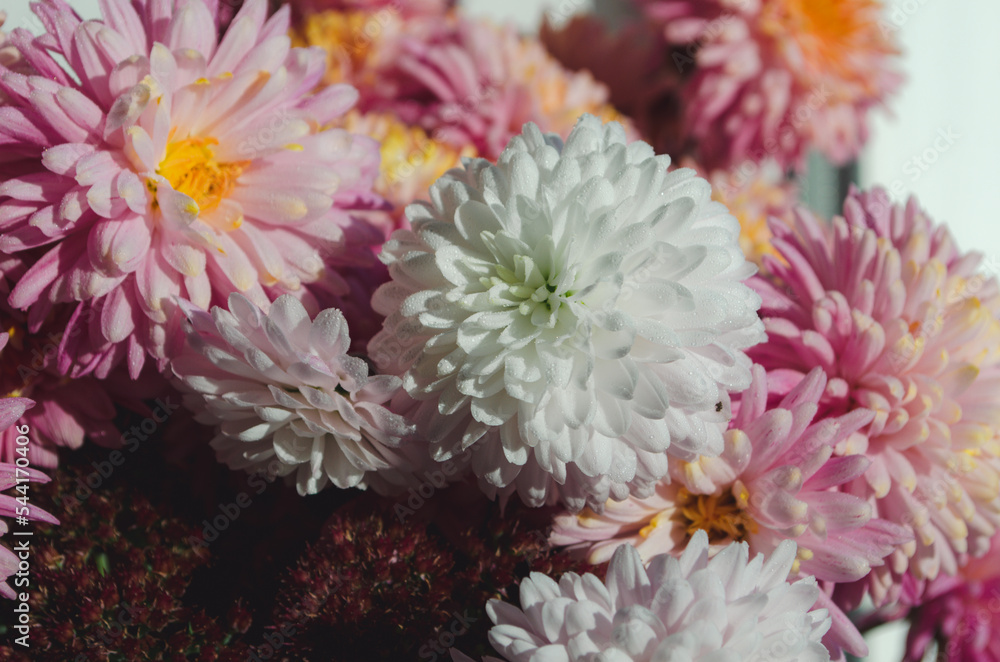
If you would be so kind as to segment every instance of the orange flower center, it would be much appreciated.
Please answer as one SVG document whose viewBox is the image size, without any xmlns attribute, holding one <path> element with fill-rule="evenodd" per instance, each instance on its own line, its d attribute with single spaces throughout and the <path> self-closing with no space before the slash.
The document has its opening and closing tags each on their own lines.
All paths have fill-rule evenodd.
<svg viewBox="0 0 1000 662">
<path fill-rule="evenodd" d="M 230 195 L 239 177 L 250 162 L 219 163 L 216 159 L 212 147 L 218 144 L 217 139 L 210 138 L 190 138 L 168 143 L 165 156 L 156 172 L 167 179 L 175 190 L 191 197 L 203 212 L 215 209 L 223 199 Z"/>
<path fill-rule="evenodd" d="M 859 51 L 890 53 L 894 50 L 879 31 L 878 23 L 881 7 L 878 0 L 775 0 L 765 3 L 762 15 L 762 30 L 780 41 L 792 41 L 804 60 L 803 64 L 813 73 L 831 71 L 839 76 L 851 78 L 866 73 L 852 71 L 852 55 Z"/>
</svg>

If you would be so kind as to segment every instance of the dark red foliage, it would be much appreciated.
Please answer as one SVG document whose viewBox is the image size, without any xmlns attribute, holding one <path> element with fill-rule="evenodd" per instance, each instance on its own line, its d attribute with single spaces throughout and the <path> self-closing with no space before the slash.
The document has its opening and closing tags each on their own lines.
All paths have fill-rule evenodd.
<svg viewBox="0 0 1000 662">
<path fill-rule="evenodd" d="M 476 495 L 465 492 L 466 486 L 455 486 L 423 507 L 437 513 L 424 518 L 396 516 L 395 503 L 365 497 L 343 507 L 328 520 L 318 541 L 311 545 L 285 580 L 275 610 L 273 632 L 285 630 L 283 659 L 322 661 L 449 659 L 443 651 L 452 646 L 471 654 L 490 653 L 486 634 L 491 625 L 484 608 L 491 597 L 517 601 L 517 582 L 533 570 L 556 576 L 570 569 L 582 572 L 593 570 L 562 553 L 551 552 L 546 545 L 548 514 L 511 506 L 503 517 L 495 504 L 484 503 L 479 511 L 457 520 L 447 508 Z"/>
<path fill-rule="evenodd" d="M 202 610 L 185 605 L 183 599 L 195 570 L 207 564 L 208 552 L 193 547 L 189 541 L 195 532 L 181 521 L 158 510 L 143 494 L 131 487 L 101 487 L 81 501 L 73 494 L 86 471 L 71 467 L 55 471 L 50 484 L 34 487 L 32 497 L 62 519 L 59 526 L 38 526 L 31 540 L 30 610 L 32 626 L 29 651 L 13 646 L 0 647 L 0 659 L 44 661 L 167 660 L 226 661 L 247 660 L 247 646 L 230 641 L 249 626 L 249 616 L 234 608 L 231 619 L 221 622 L 207 616 Z M 11 609 L 5 609 L 2 614 L 9 633 L 14 623 Z"/>
</svg>

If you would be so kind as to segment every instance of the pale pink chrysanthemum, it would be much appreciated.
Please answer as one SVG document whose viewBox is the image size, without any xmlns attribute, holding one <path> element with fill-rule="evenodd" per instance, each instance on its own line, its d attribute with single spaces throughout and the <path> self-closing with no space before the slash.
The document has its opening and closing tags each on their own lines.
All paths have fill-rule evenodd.
<svg viewBox="0 0 1000 662">
<path fill-rule="evenodd" d="M 659 483 L 652 497 L 607 503 L 603 513 L 564 514 L 557 516 L 550 542 L 584 552 L 589 563 L 605 563 L 622 543 L 634 545 L 645 561 L 661 553 L 681 554 L 696 531 L 706 530 L 714 551 L 734 541 L 746 541 L 753 553 L 771 554 L 783 540 L 792 539 L 799 545 L 793 574 L 812 575 L 824 582 L 858 581 L 910 536 L 903 527 L 872 519 L 872 507 L 865 499 L 835 490 L 838 486 L 863 474 L 870 462 L 863 456 L 833 457 L 834 447 L 871 420 L 873 412 L 860 409 L 836 418 L 817 418 L 818 404 L 828 380 L 821 369 L 814 370 L 774 406 L 768 406 L 768 380 L 762 367 L 754 366 L 754 382 L 743 395 L 727 433 L 722 455 L 672 465 L 672 481 Z M 865 654 L 862 638 L 839 611 L 828 644 L 832 648 L 846 647 L 857 654 Z"/>
<path fill-rule="evenodd" d="M 772 276 L 753 279 L 765 302 L 761 310 L 770 339 L 752 350 L 755 360 L 793 382 L 818 365 L 830 378 L 821 406 L 831 416 L 863 407 L 876 411 L 873 421 L 838 447 L 838 455 L 864 455 L 872 461 L 866 473 L 842 487 L 843 491 L 869 499 L 878 517 L 910 527 L 916 540 L 896 550 L 886 565 L 875 569 L 864 582 L 841 594 L 846 604 L 855 604 L 868 587 L 877 606 L 900 597 L 900 575 L 907 572 L 917 581 L 931 580 L 940 573 L 954 574 L 967 557 L 985 554 L 1000 522 L 1000 293 L 995 279 L 976 274 L 980 255 L 959 251 L 946 227 L 933 224 L 912 199 L 905 206 L 893 205 L 884 189 L 849 194 L 843 216 L 826 225 L 802 209 L 793 223 L 772 222 L 777 258 L 766 256 L 763 263 Z"/>
<path fill-rule="evenodd" d="M 813 607 L 820 592 L 812 576 L 788 582 L 788 574 L 796 559 L 795 544 L 786 540 L 768 555 L 757 554 L 752 560 L 746 543 L 732 543 L 711 558 L 708 537 L 700 530 L 679 558 L 666 554 L 653 557 L 645 568 L 636 549 L 624 544 L 614 553 L 603 581 L 593 574 L 566 573 L 557 581 L 537 571 L 520 581 L 520 608 L 499 600 L 491 600 L 485 610 L 495 625 L 489 632 L 490 643 L 508 662 L 656 662 L 665 661 L 788 662 L 822 662 L 830 659 L 830 653 L 820 641 L 831 624 L 827 609 Z M 454 654 L 454 662 L 472 662 L 466 655 Z"/>
<path fill-rule="evenodd" d="M 636 0 L 649 18 L 661 23 L 674 65 L 686 76 L 684 87 L 688 134 L 696 142 L 699 160 L 711 169 L 771 156 L 783 166 L 797 165 L 810 145 L 820 148 L 833 162 L 844 162 L 857 154 L 868 136 L 867 115 L 902 82 L 892 57 L 898 52 L 882 25 L 882 4 L 877 0 L 750 0 L 742 3 L 725 0 Z"/>
<path fill-rule="evenodd" d="M 411 467 L 406 448 L 400 448 L 400 440 L 410 432 L 409 423 L 386 407 L 400 388 L 401 380 L 393 375 L 370 375 L 365 360 L 347 354 L 351 342 L 344 315 L 338 309 L 326 309 L 312 319 L 299 301 L 288 294 L 277 298 L 267 314 L 241 294 L 230 294 L 228 309 L 213 307 L 211 314 L 191 308 L 186 347 L 170 366 L 189 391 L 184 402 L 200 423 L 217 426 L 217 434 L 211 443 L 221 460 L 232 468 L 282 475 L 293 474 L 299 494 L 314 494 L 331 483 L 340 488 L 372 486 L 382 491 L 405 482 Z M 426 457 L 426 445 L 413 444 Z"/>
<path fill-rule="evenodd" d="M 29 309 L 33 320 L 43 319 L 54 303 L 79 302 L 66 334 L 86 340 L 77 355 L 63 351 L 62 364 L 76 358 L 71 374 L 107 375 L 113 365 L 126 358 L 131 375 L 138 375 L 148 351 L 161 365 L 182 340 L 175 300 L 184 298 L 203 308 L 237 290 L 266 305 L 266 289 L 292 292 L 313 281 L 341 288 L 330 265 L 365 257 L 365 251 L 347 250 L 349 241 L 378 241 L 378 233 L 345 211 L 374 204 L 371 186 L 378 168 L 377 147 L 372 141 L 329 126 L 355 102 L 357 92 L 345 85 L 310 93 L 323 74 L 323 54 L 310 49 L 289 49 L 287 7 L 268 19 L 266 0 L 246 1 L 220 40 L 212 2 L 195 0 L 181 4 L 110 0 L 102 21 L 81 21 L 64 0 L 45 0 L 33 6 L 47 33 L 36 39 L 20 28 L 10 38 L 38 75 L 24 76 L 0 67 L 0 80 L 13 105 L 0 109 L 0 149 L 25 149 L 35 156 L 23 161 L 23 173 L 0 184 L 0 199 L 6 212 L 0 218 L 0 252 L 13 253 L 43 246 L 49 249 L 16 284 L 9 300 L 14 308 Z M 97 321 L 80 330 L 79 318 L 88 314 Z M 94 354 L 86 363 L 77 358 L 85 350 Z M 57 64 L 56 55 L 66 59 L 69 71 Z"/>
<path fill-rule="evenodd" d="M 20 448 L 29 448 L 33 442 L 33 430 L 22 423 L 15 425 L 34 404 L 30 399 L 18 397 L 2 397 L 0 401 L 0 437 L 12 432 L 23 440 Z M 22 492 L 20 502 L 16 496 L 0 494 L 0 517 L 12 518 L 17 516 L 58 525 L 59 520 L 46 511 L 30 503 L 30 498 L 26 504 Z M 0 493 L 18 485 L 22 485 L 25 481 L 48 482 L 49 478 L 44 474 L 34 469 L 19 467 L 13 462 L 0 464 Z M 18 555 L 5 546 L 0 545 L 0 596 L 13 600 L 18 594 L 6 581 L 18 571 L 20 562 Z M 0 536 L 9 532 L 9 524 L 0 518 Z M 0 349 L 6 342 L 5 334 L 0 334 Z"/>
<path fill-rule="evenodd" d="M 1000 659 L 1000 639 L 995 635 L 1000 627 L 1000 565 L 997 561 L 997 555 L 1000 550 L 1000 536 L 994 536 L 990 554 L 981 558 L 972 560 L 954 576 L 941 576 L 928 583 L 919 607 L 910 614 L 911 625 L 908 633 L 907 650 L 903 662 L 920 662 L 933 642 L 938 644 L 938 655 L 934 659 L 939 662 L 995 662 Z"/>
<path fill-rule="evenodd" d="M 471 145 L 484 158 L 496 159 L 508 142 L 528 122 L 535 122 L 542 130 L 566 136 L 582 114 L 593 114 L 605 121 L 623 119 L 608 103 L 608 88 L 596 82 L 589 73 L 566 71 L 536 40 L 520 37 L 511 26 L 503 27 L 455 13 L 445 17 L 407 21 L 400 32 L 381 45 L 368 80 L 358 81 L 362 110 L 394 113 L 405 123 L 423 128 L 435 139 L 460 148 Z"/>
</svg>

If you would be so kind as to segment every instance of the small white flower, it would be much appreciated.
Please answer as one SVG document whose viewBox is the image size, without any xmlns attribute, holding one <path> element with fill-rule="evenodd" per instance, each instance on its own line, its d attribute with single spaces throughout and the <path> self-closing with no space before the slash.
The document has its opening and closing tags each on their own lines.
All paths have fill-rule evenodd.
<svg viewBox="0 0 1000 662">
<path fill-rule="evenodd" d="M 509 662 L 537 662 L 545 660 L 568 662 L 683 662 L 700 661 L 751 662 L 819 662 L 831 659 L 821 640 L 832 623 L 826 609 L 812 609 L 820 593 L 813 576 L 789 584 L 786 580 L 797 551 L 793 541 L 783 541 L 767 561 L 759 554 L 750 562 L 747 544 L 734 542 L 710 559 L 707 534 L 699 529 L 679 560 L 666 553 L 653 558 L 646 570 L 633 546 L 620 546 L 611 560 L 604 583 L 592 574 L 565 573 L 558 583 L 542 573 L 533 573 L 520 584 L 520 608 L 492 599 L 486 610 L 495 625 L 488 634 L 493 647 Z"/>
<path fill-rule="evenodd" d="M 628 144 L 622 126 L 585 115 L 564 142 L 529 123 L 510 143 L 496 166 L 482 159 L 464 160 L 464 169 L 453 169 L 431 187 L 431 204 L 412 204 L 406 211 L 414 229 L 396 231 L 382 253 L 394 280 L 378 289 L 372 305 L 389 318 L 368 349 L 382 371 L 403 375 L 404 389 L 420 403 L 413 415 L 420 434 L 431 442 L 434 460 L 443 461 L 470 449 L 473 467 L 490 496 L 516 491 L 531 506 L 562 500 L 570 509 L 601 508 L 608 497 L 648 496 L 654 483 L 667 473 L 667 454 L 687 459 L 720 453 L 731 393 L 750 385 L 750 363 L 742 350 L 765 339 L 757 312 L 761 299 L 741 282 L 756 271 L 738 248 L 739 224 L 721 204 L 710 201 L 710 185 L 685 168 L 668 173 L 669 156 L 655 156 L 650 146 L 639 141 Z"/>
<path fill-rule="evenodd" d="M 245 296 L 235 293 L 229 296 L 229 310 L 213 307 L 211 315 L 188 305 L 188 339 L 184 352 L 171 363 L 175 375 L 193 392 L 185 397 L 185 406 L 197 412 L 196 421 L 219 427 L 212 444 L 221 459 L 232 468 L 284 476 L 294 472 L 299 494 L 314 494 L 331 482 L 339 488 L 364 487 L 377 477 L 376 489 L 404 483 L 412 467 L 399 448 L 400 438 L 412 431 L 404 419 L 384 406 L 401 387 L 398 376 L 369 376 L 366 361 L 346 354 L 351 343 L 344 315 L 337 309 L 323 310 L 312 321 L 302 304 L 289 294 L 277 298 L 266 315 Z"/>
</svg>

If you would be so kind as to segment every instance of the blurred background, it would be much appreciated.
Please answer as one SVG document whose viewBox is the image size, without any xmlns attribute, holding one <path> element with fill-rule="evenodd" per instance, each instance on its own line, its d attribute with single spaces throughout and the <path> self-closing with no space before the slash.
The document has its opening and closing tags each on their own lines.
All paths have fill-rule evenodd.
<svg viewBox="0 0 1000 662">
<path fill-rule="evenodd" d="M 893 115 L 875 113 L 872 136 L 859 162 L 838 171 L 816 158 L 810 160 L 809 176 L 802 186 L 809 205 L 826 215 L 836 212 L 844 189 L 852 180 L 865 187 L 880 183 L 900 202 L 913 193 L 937 222 L 949 224 L 961 247 L 985 252 L 989 268 L 1000 266 L 1000 222 L 993 216 L 1000 207 L 997 156 L 1000 152 L 1000 84 L 996 83 L 1000 64 L 1000 40 L 995 38 L 996 25 L 1000 24 L 1000 3 L 977 0 L 946 2 L 942 0 L 898 0 L 887 5 L 888 21 L 882 29 L 892 30 L 904 50 L 903 64 L 907 80 L 897 96 L 889 100 Z M 536 30 L 545 14 L 562 19 L 580 12 L 598 10 L 611 19 L 619 9 L 613 0 L 462 0 L 462 5 L 471 12 L 514 23 L 527 32 Z M 870 660 L 888 661 L 900 659 L 905 625 L 892 623 L 869 633 Z M 41 27 L 30 13 L 28 0 L 2 0 L 0 8 L 9 14 L 6 28 L 23 27 L 38 33 Z M 83 17 L 97 17 L 97 0 L 68 0 Z"/>
<path fill-rule="evenodd" d="M 987 258 L 1000 262 L 1000 222 L 993 216 L 1000 207 L 1000 182 L 996 158 L 1000 153 L 1000 85 L 995 83 L 1000 66 L 1000 40 L 995 39 L 995 30 L 1000 21 L 1000 3 L 981 0 L 948 3 L 942 0 L 896 0 L 887 4 L 889 20 L 882 29 L 893 30 L 904 51 L 904 68 L 908 79 L 897 96 L 889 100 L 893 115 L 874 113 L 873 135 L 858 165 L 840 176 L 839 183 L 855 178 L 863 187 L 882 183 L 899 201 L 914 193 L 936 222 L 949 224 L 963 248 L 975 248 L 987 254 Z M 525 31 L 536 30 L 545 14 L 561 18 L 596 9 L 611 17 L 619 10 L 616 0 L 464 0 L 461 4 L 472 12 L 515 23 Z M 834 211 L 842 197 L 837 191 L 838 175 L 814 159 L 804 190 L 810 205 L 825 214 Z M 38 31 L 27 0 L 3 0 L 0 7 L 8 13 L 10 27 L 21 26 Z M 97 16 L 97 0 L 68 0 L 83 16 Z"/>
</svg>

